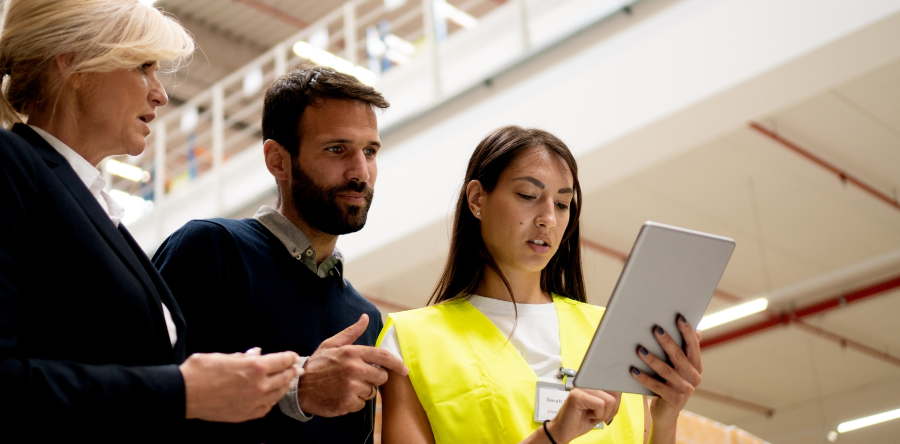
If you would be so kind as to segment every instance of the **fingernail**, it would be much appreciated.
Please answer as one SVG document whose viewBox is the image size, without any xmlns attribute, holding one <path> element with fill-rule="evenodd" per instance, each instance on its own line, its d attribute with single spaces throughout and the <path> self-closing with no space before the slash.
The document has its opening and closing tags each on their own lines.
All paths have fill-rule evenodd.
<svg viewBox="0 0 900 444">
<path fill-rule="evenodd" d="M 613 421 L 614 417 L 613 419 L 610 419 L 607 423 L 606 421 L 607 426 L 610 426 Z"/>
<path fill-rule="evenodd" d="M 656 329 L 656 333 L 660 336 L 664 336 L 665 334 L 665 332 L 662 327 L 657 327 Z"/>
<path fill-rule="evenodd" d="M 681 323 L 686 324 L 687 322 L 686 318 L 682 315 L 679 315 L 679 319 Z"/>
<path fill-rule="evenodd" d="M 638 369 L 634 367 L 632 367 L 631 370 L 631 372 L 635 375 L 639 376 L 641 373 L 642 372 Z"/>
<path fill-rule="evenodd" d="M 640 353 L 644 355 L 645 356 L 646 356 L 650 353 L 648 351 L 645 347 L 641 346 L 640 349 Z"/>
</svg>

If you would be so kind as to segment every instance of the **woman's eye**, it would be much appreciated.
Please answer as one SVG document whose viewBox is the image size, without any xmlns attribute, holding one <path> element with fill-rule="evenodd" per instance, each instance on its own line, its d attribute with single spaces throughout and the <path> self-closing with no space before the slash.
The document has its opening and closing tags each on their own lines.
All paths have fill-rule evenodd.
<svg viewBox="0 0 900 444">
<path fill-rule="evenodd" d="M 531 200 L 535 199 L 535 196 L 525 194 L 521 193 L 517 193 L 519 196 L 526 200 Z"/>
<path fill-rule="evenodd" d="M 562 203 L 556 203 L 557 207 L 561 210 L 568 210 L 569 208 L 570 207 L 566 204 Z"/>
<path fill-rule="evenodd" d="M 145 63 L 141 65 L 140 68 L 141 71 L 146 73 L 147 70 L 151 68 L 154 64 L 155 63 Z"/>
</svg>

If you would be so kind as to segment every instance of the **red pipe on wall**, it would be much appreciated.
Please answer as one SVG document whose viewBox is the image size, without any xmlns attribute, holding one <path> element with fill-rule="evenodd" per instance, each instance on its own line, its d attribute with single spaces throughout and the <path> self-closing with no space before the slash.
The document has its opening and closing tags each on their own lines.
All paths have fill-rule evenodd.
<svg viewBox="0 0 900 444">
<path fill-rule="evenodd" d="M 787 313 L 783 313 L 760 322 L 726 333 L 717 336 L 705 338 L 701 341 L 701 349 L 706 349 L 763 331 L 781 325 L 787 325 L 796 319 L 800 319 L 854 303 L 889 291 L 900 287 L 900 275 L 885 281 L 821 302 Z"/>
<path fill-rule="evenodd" d="M 778 142 L 782 145 L 822 167 L 838 176 L 843 181 L 848 182 L 858 187 L 869 194 L 900 211 L 900 202 L 895 198 L 890 197 L 859 179 L 836 166 L 813 154 L 809 151 L 755 122 L 750 122 L 749 127 Z"/>
<path fill-rule="evenodd" d="M 310 24 L 286 12 L 271 6 L 259 0 L 233 0 L 239 3 L 241 3 L 275 19 L 299 29 L 304 29 Z"/>
</svg>

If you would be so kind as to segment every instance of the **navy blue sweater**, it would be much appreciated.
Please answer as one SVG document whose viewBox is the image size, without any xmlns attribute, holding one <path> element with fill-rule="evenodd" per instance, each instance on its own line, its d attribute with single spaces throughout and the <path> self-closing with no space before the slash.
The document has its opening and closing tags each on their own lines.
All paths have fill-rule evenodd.
<svg viewBox="0 0 900 444">
<path fill-rule="evenodd" d="M 383 325 L 379 311 L 350 285 L 339 277 L 320 278 L 301 262 L 292 257 L 283 244 L 257 220 L 212 219 L 191 221 L 173 234 L 161 245 L 153 259 L 180 306 L 187 325 L 186 334 L 188 352 L 242 352 L 254 347 L 261 347 L 264 353 L 292 350 L 302 356 L 310 356 L 321 343 L 357 321 L 362 313 L 369 314 L 370 324 L 355 344 L 373 346 Z M 219 439 L 229 442 L 313 442 L 358 443 L 373 442 L 374 401 L 369 401 L 362 411 L 335 418 L 316 417 L 305 424 L 286 416 L 276 406 L 265 418 L 241 424 L 227 424 L 195 422 L 192 427 L 193 436 L 204 441 Z"/>
</svg>

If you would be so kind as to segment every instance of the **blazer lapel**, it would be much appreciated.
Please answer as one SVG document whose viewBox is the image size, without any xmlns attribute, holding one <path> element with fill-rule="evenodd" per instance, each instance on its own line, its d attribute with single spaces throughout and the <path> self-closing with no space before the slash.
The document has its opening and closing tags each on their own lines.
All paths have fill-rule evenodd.
<svg viewBox="0 0 900 444">
<path fill-rule="evenodd" d="M 183 315 L 176 301 L 162 278 L 156 270 L 156 268 L 145 254 L 141 253 L 136 255 L 138 260 L 143 266 L 145 270 L 153 270 L 153 272 L 148 274 L 148 279 L 154 283 L 159 298 L 166 306 L 169 310 L 176 328 L 177 336 L 177 340 L 173 350 L 176 358 L 176 362 L 180 363 L 186 358 L 185 329 L 186 325 Z M 124 226 L 120 223 L 119 230 L 133 251 L 142 251 L 140 247 Z M 166 342 L 170 343 L 168 336 L 166 330 Z"/>
<path fill-rule="evenodd" d="M 132 248 L 125 236 L 114 224 L 63 156 L 56 151 L 46 140 L 25 124 L 15 124 L 11 130 L 31 144 L 34 149 L 40 154 L 51 170 L 64 185 L 66 189 L 88 217 L 94 226 L 120 258 L 140 281 L 151 297 L 153 305 L 149 310 L 159 333 L 163 336 L 166 344 L 170 344 L 161 308 L 161 299 L 156 287 L 138 258 L 136 254 L 144 254 L 140 248 Z M 172 306 L 167 304 L 173 314 Z M 120 229 L 127 233 L 120 224 Z"/>
</svg>

